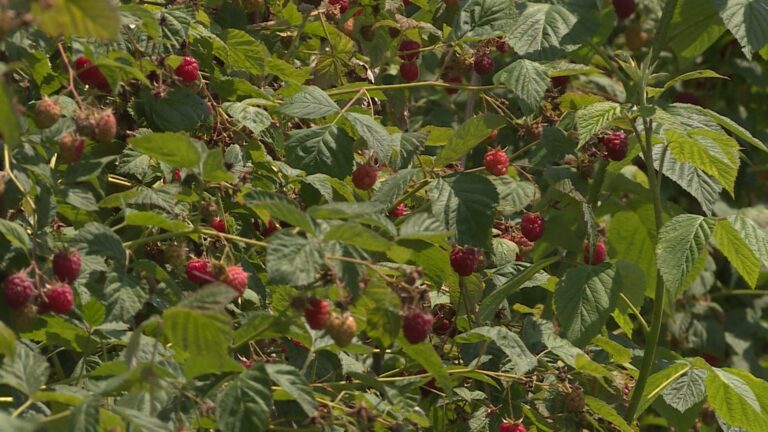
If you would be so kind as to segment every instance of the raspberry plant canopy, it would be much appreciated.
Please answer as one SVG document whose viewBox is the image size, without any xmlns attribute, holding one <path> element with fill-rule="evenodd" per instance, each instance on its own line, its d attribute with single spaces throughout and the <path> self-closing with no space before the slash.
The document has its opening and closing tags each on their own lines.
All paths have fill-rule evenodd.
<svg viewBox="0 0 768 432">
<path fill-rule="evenodd" d="M 768 431 L 768 335 L 765 318 L 768 254 L 767 166 L 768 2 L 761 0 L 0 0 L 0 133 L 2 148 L 0 179 L 0 429 L 16 431 L 406 431 Z"/>
</svg>

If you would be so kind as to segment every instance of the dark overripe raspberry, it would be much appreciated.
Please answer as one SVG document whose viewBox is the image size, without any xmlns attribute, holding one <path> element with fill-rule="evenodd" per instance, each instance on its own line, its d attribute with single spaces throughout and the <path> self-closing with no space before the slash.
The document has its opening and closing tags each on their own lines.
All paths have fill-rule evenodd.
<svg viewBox="0 0 768 432">
<path fill-rule="evenodd" d="M 403 60 L 407 62 L 411 62 L 418 59 L 421 53 L 415 50 L 420 50 L 420 46 L 419 42 L 409 39 L 405 39 L 400 42 L 398 47 L 399 57 Z"/>
<path fill-rule="evenodd" d="M 378 176 L 378 171 L 375 167 L 365 164 L 367 165 L 359 165 L 356 169 L 352 174 L 351 178 L 353 183 L 355 187 L 361 190 L 368 190 L 372 188 L 375 184 L 377 180 Z"/>
<path fill-rule="evenodd" d="M 45 97 L 36 105 L 33 119 L 36 126 L 41 129 L 47 129 L 54 125 L 60 118 L 62 111 L 60 106 L 57 102 L 46 97 Z"/>
<path fill-rule="evenodd" d="M 86 85 L 94 87 L 103 92 L 107 93 L 111 92 L 111 86 L 106 78 L 97 66 L 93 66 L 91 60 L 84 56 L 79 56 L 75 61 L 75 70 L 76 68 L 78 78 Z"/>
<path fill-rule="evenodd" d="M 678 103 L 682 103 L 695 105 L 700 106 L 702 105 L 701 99 L 696 95 L 692 93 L 686 91 L 678 92 L 673 101 L 673 102 Z"/>
<path fill-rule="evenodd" d="M 356 334 L 357 329 L 355 319 L 348 312 L 343 315 L 333 314 L 330 319 L 326 327 L 326 331 L 338 346 L 343 348 L 349 345 Z"/>
<path fill-rule="evenodd" d="M 349 0 L 329 0 L 329 4 L 332 5 L 336 5 L 339 7 L 339 11 L 342 15 L 344 13 L 348 10 L 349 4 Z"/>
<path fill-rule="evenodd" d="M 434 320 L 433 316 L 429 313 L 419 310 L 412 310 L 404 317 L 402 327 L 405 338 L 412 344 L 416 344 L 426 340 L 431 331 Z"/>
<path fill-rule="evenodd" d="M 475 71 L 479 75 L 486 75 L 492 72 L 494 68 L 494 60 L 490 55 L 486 54 L 482 54 L 475 57 L 473 66 Z"/>
<path fill-rule="evenodd" d="M 191 83 L 197 81 L 199 74 L 199 65 L 196 59 L 192 57 L 184 57 L 180 63 L 174 71 L 175 75 L 184 83 Z"/>
<path fill-rule="evenodd" d="M 64 251 L 61 251 L 55 254 L 52 261 L 53 272 L 60 281 L 71 283 L 77 279 L 81 270 L 81 257 L 79 252 L 75 250 L 68 250 Z"/>
<path fill-rule="evenodd" d="M 534 242 L 540 239 L 544 231 L 544 220 L 539 213 L 526 213 L 522 215 L 520 227 L 522 235 L 529 241 Z"/>
<path fill-rule="evenodd" d="M 74 294 L 72 288 L 67 283 L 58 283 L 47 288 L 42 294 L 39 308 L 40 312 L 48 312 L 48 311 L 60 314 L 68 314 L 72 309 L 74 305 Z"/>
<path fill-rule="evenodd" d="M 316 330 L 322 330 L 328 325 L 330 318 L 331 306 L 330 302 L 313 297 L 307 300 L 307 304 L 304 310 L 304 316 L 310 328 Z"/>
<path fill-rule="evenodd" d="M 478 254 L 476 249 L 471 247 L 455 247 L 450 255 L 450 263 L 454 271 L 461 276 L 468 276 L 476 271 L 478 262 Z"/>
<path fill-rule="evenodd" d="M 5 303 L 12 309 L 20 309 L 27 305 L 32 298 L 38 293 L 33 282 L 25 273 L 16 273 L 7 277 L 4 281 L 3 286 Z"/>
<path fill-rule="evenodd" d="M 192 258 L 187 264 L 185 270 L 186 275 L 189 280 L 194 283 L 201 284 L 209 283 L 215 281 L 215 278 L 213 274 L 212 264 L 210 260 L 206 259 Z"/>
<path fill-rule="evenodd" d="M 248 278 L 249 276 L 240 265 L 235 265 L 227 267 L 225 276 L 223 282 L 233 288 L 239 295 L 243 295 L 248 285 Z"/>
<path fill-rule="evenodd" d="M 500 38 L 496 40 L 495 45 L 496 50 L 502 53 L 506 53 L 509 49 L 509 44 L 506 39 Z"/>
<path fill-rule="evenodd" d="M 502 176 L 507 174 L 507 170 L 509 166 L 509 160 L 508 155 L 504 151 L 497 149 L 491 149 L 485 155 L 483 161 L 484 166 L 488 172 L 495 176 Z"/>
<path fill-rule="evenodd" d="M 605 244 L 600 240 L 595 244 L 594 253 L 590 263 L 590 247 L 589 242 L 585 242 L 583 249 L 584 255 L 583 259 L 585 264 L 597 265 L 600 264 L 606 260 L 607 254 Z"/>
<path fill-rule="evenodd" d="M 399 72 L 402 79 L 407 82 L 413 82 L 419 79 L 419 65 L 415 62 L 404 62 L 400 64 Z"/>
<path fill-rule="evenodd" d="M 622 20 L 629 18 L 634 12 L 636 8 L 636 4 L 635 0 L 613 0 L 613 4 L 615 11 L 617 17 Z"/>
<path fill-rule="evenodd" d="M 551 85 L 553 89 L 560 91 L 561 91 L 565 90 L 567 86 L 570 81 L 570 77 L 568 76 L 558 76 L 556 77 L 552 77 L 550 81 L 551 81 Z"/>
<path fill-rule="evenodd" d="M 628 150 L 628 137 L 623 131 L 617 131 L 602 137 L 602 142 L 608 158 L 613 161 L 620 161 L 625 158 Z"/>
</svg>

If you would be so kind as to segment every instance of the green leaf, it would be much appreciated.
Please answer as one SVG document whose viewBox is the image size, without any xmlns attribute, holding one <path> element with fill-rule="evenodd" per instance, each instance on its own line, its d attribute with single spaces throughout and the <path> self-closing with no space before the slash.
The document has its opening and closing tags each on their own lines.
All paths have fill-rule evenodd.
<svg viewBox="0 0 768 432">
<path fill-rule="evenodd" d="M 708 373 L 702 369 L 691 369 L 663 390 L 662 395 L 666 403 L 677 410 L 682 413 L 693 407 L 706 397 L 705 379 Z"/>
<path fill-rule="evenodd" d="M 128 139 L 128 143 L 138 151 L 160 161 L 179 168 L 191 168 L 195 167 L 200 163 L 201 155 L 198 147 L 191 138 L 184 134 L 169 132 L 162 133 L 153 133 L 139 137 Z"/>
<path fill-rule="evenodd" d="M 456 41 L 465 37 L 482 38 L 487 38 L 501 31 L 506 32 L 513 27 L 514 23 L 515 11 L 506 0 L 469 0 L 463 6 L 457 17 L 450 36 Z"/>
<path fill-rule="evenodd" d="M 117 8 L 109 0 L 60 0 L 48 3 L 44 6 L 38 3 L 32 3 L 37 23 L 42 30 L 54 36 L 77 36 L 87 38 L 106 39 L 117 39 L 120 26 L 120 19 Z"/>
<path fill-rule="evenodd" d="M 748 59 L 752 58 L 753 53 L 758 52 L 768 44 L 768 0 L 714 0 L 715 6 L 726 27 L 728 28 L 741 45 L 744 52 Z"/>
<path fill-rule="evenodd" d="M 69 416 L 67 417 L 69 429 L 70 431 L 87 432 L 100 432 L 100 419 L 99 400 L 95 397 L 87 397 L 78 405 L 71 409 Z"/>
<path fill-rule="evenodd" d="M 752 389 L 740 378 L 724 370 L 713 368 L 705 380 L 707 397 L 707 401 L 714 408 L 717 415 L 733 426 L 755 431 L 768 430 L 768 419 L 762 411 L 760 403 Z"/>
<path fill-rule="evenodd" d="M 725 30 L 722 21 L 711 1 L 689 0 L 679 0 L 676 6 L 669 29 L 668 40 L 669 47 L 685 61 L 690 62 L 702 53 L 721 37 Z"/>
<path fill-rule="evenodd" d="M 276 284 L 305 285 L 315 280 L 324 263 L 321 246 L 316 240 L 306 238 L 285 232 L 279 232 L 270 237 L 266 263 L 269 281 Z"/>
<path fill-rule="evenodd" d="M 529 205 L 533 200 L 537 192 L 536 185 L 532 182 L 516 180 L 509 176 L 504 176 L 498 177 L 494 176 L 489 178 L 494 184 L 499 195 L 498 210 L 507 216 L 520 211 Z"/>
<path fill-rule="evenodd" d="M 538 111 L 543 100 L 547 89 L 550 87 L 550 78 L 547 69 L 539 63 L 524 59 L 520 59 L 498 72 L 493 78 L 495 84 L 503 84 L 515 94 L 519 99 L 520 106 L 524 113 L 528 114 L 532 114 Z"/>
<path fill-rule="evenodd" d="M 230 102 L 222 104 L 222 107 L 227 114 L 238 123 L 249 129 L 255 137 L 259 137 L 262 131 L 271 125 L 272 120 L 269 114 L 260 108 L 248 105 L 246 102 Z"/>
<path fill-rule="evenodd" d="M 727 79 L 729 78 L 719 74 L 712 70 L 704 69 L 685 73 L 678 76 L 673 79 L 666 82 L 663 88 L 663 92 L 675 86 L 677 84 L 689 80 L 705 78 L 712 78 Z"/>
<path fill-rule="evenodd" d="M 347 133 L 333 125 L 328 125 L 320 127 L 290 131 L 286 146 L 287 162 L 293 167 L 304 170 L 308 174 L 323 173 L 339 179 L 343 179 L 352 173 L 353 165 L 353 142 Z"/>
<path fill-rule="evenodd" d="M 606 378 L 612 379 L 611 373 L 598 363 L 594 361 L 580 349 L 576 347 L 568 341 L 556 335 L 552 323 L 536 318 L 530 317 L 526 319 L 523 331 L 523 339 L 528 343 L 543 343 L 553 353 L 559 357 L 567 364 L 583 372 L 595 377 Z"/>
<path fill-rule="evenodd" d="M 687 107 L 696 111 L 708 117 L 722 127 L 726 129 L 749 144 L 765 152 L 768 152 L 768 148 L 761 141 L 757 139 L 747 130 L 732 120 L 715 112 L 698 106 L 691 105 Z"/>
<path fill-rule="evenodd" d="M 715 224 L 713 220 L 698 215 L 687 214 L 676 217 L 668 221 L 661 229 L 656 249 L 658 269 L 665 283 L 665 288 L 673 299 L 680 290 L 686 288 L 698 275 L 704 267 L 706 252 L 706 247 L 712 234 Z"/>
<path fill-rule="evenodd" d="M 27 395 L 30 396 L 37 392 L 46 382 L 49 374 L 49 366 L 45 357 L 32 350 L 24 344 L 16 344 L 15 353 L 11 356 L 5 355 L 0 373 L 0 383 L 13 387 Z"/>
<path fill-rule="evenodd" d="M 639 417 L 654 401 L 658 396 L 662 394 L 664 390 L 691 369 L 691 365 L 686 362 L 676 362 L 652 374 L 649 378 L 638 408 L 636 416 Z"/>
<path fill-rule="evenodd" d="M 599 132 L 615 118 L 621 115 L 622 110 L 620 105 L 614 102 L 605 101 L 592 104 L 580 110 L 576 114 L 576 122 L 578 130 L 579 140 L 579 145 L 582 145 Z"/>
<path fill-rule="evenodd" d="M 520 273 L 497 288 L 483 299 L 479 306 L 477 317 L 478 322 L 483 323 L 491 321 L 502 303 L 507 297 L 516 291 L 526 282 L 534 277 L 540 271 L 546 267 L 560 260 L 558 257 L 552 257 L 536 262 Z"/>
<path fill-rule="evenodd" d="M 2 136 L 5 144 L 9 146 L 9 150 L 16 147 L 20 141 L 20 135 L 19 122 L 13 102 L 13 95 L 9 88 L 2 84 L 0 84 L 0 133 Z"/>
<path fill-rule="evenodd" d="M 633 432 L 634 430 L 630 426 L 614 408 L 603 401 L 588 394 L 585 398 L 586 406 L 596 414 L 613 425 L 622 432 Z"/>
<path fill-rule="evenodd" d="M 668 178 L 672 180 L 693 196 L 699 203 L 706 214 L 711 215 L 715 204 L 719 198 L 722 188 L 719 183 L 701 170 L 690 163 L 684 162 L 679 162 L 671 153 L 667 152 L 664 158 L 663 174 Z M 661 156 L 664 151 L 664 146 L 654 146 L 653 151 L 654 165 L 658 171 L 661 161 Z"/>
<path fill-rule="evenodd" d="M 197 94 L 187 88 L 178 88 L 161 97 L 156 97 L 148 91 L 144 91 L 134 104 L 137 115 L 144 118 L 152 129 L 158 131 L 168 132 L 191 131 L 203 123 L 210 121 L 211 115 L 208 103 Z"/>
<path fill-rule="evenodd" d="M 315 86 L 303 86 L 302 90 L 284 101 L 278 110 L 281 113 L 290 116 L 312 119 L 324 117 L 330 115 L 339 113 L 340 110 L 335 102 L 321 89 Z"/>
<path fill-rule="evenodd" d="M 385 252 L 390 248 L 391 242 L 374 231 L 354 222 L 346 222 L 331 227 L 324 235 L 324 240 L 329 241 L 338 241 L 359 247 L 363 249 L 380 252 Z"/>
<path fill-rule="evenodd" d="M 748 246 L 753 253 L 758 257 L 762 264 L 768 266 L 768 238 L 764 232 L 751 220 L 741 215 L 732 215 L 727 218 L 728 221 Z"/>
<path fill-rule="evenodd" d="M 368 115 L 346 112 L 345 116 L 355 128 L 360 135 L 381 161 L 389 161 L 393 151 L 393 146 L 392 137 L 382 125 Z"/>
<path fill-rule="evenodd" d="M 717 179 L 733 196 L 735 180 L 738 173 L 739 162 L 738 147 L 736 141 L 724 134 L 703 129 L 692 129 L 685 134 L 672 130 L 667 130 L 664 134 L 667 139 L 670 153 L 680 162 L 688 162 Z"/>
<path fill-rule="evenodd" d="M 27 233 L 21 225 L 15 222 L 9 221 L 5 219 L 0 219 L 0 232 L 12 245 L 20 248 L 26 252 L 32 248 L 32 243 Z"/>
<path fill-rule="evenodd" d="M 439 153 L 435 162 L 438 165 L 444 165 L 458 160 L 464 156 L 476 146 L 485 140 L 493 131 L 503 126 L 506 122 L 502 117 L 492 114 L 483 114 L 472 118 L 463 123 L 455 133 L 451 135 L 449 141 L 440 153 Z"/>
<path fill-rule="evenodd" d="M 115 407 L 111 410 L 118 414 L 127 423 L 141 432 L 168 432 L 175 431 L 173 427 L 157 418 L 156 418 L 137 410 L 125 407 Z"/>
<path fill-rule="evenodd" d="M 179 232 L 191 229 L 192 227 L 181 221 L 177 221 L 171 220 L 161 213 L 145 211 L 140 211 L 127 214 L 125 218 L 125 224 L 135 226 L 149 226 L 158 227 L 171 232 Z"/>
<path fill-rule="evenodd" d="M 554 303 L 556 312 L 566 338 L 577 346 L 584 346 L 593 338 L 598 335 L 616 305 L 620 292 L 620 285 L 616 281 L 616 271 L 612 264 L 605 263 L 598 266 L 583 266 L 574 268 L 567 271 L 557 285 L 554 295 Z"/>
<path fill-rule="evenodd" d="M 642 291 L 649 295 L 653 295 L 656 283 L 655 228 L 654 224 L 653 207 L 648 204 L 633 210 L 619 211 L 612 216 L 608 230 L 608 241 L 611 246 L 613 258 L 626 260 L 636 264 L 648 277 L 644 278 L 645 285 Z"/>
<path fill-rule="evenodd" d="M 217 428 L 231 432 L 246 432 L 266 430 L 270 415 L 272 400 L 270 381 L 264 363 L 258 363 L 227 384 L 226 388 L 220 393 L 216 405 L 216 412 Z"/>
<path fill-rule="evenodd" d="M 503 327 L 478 327 L 459 335 L 455 338 L 455 342 L 460 344 L 469 343 L 474 343 L 482 341 L 491 341 L 497 344 L 500 349 L 507 355 L 507 359 L 511 364 L 515 374 L 522 375 L 534 369 L 537 363 L 536 358 L 532 355 L 518 335 Z"/>
<path fill-rule="evenodd" d="M 118 268 L 123 268 L 126 264 L 126 253 L 121 239 L 109 228 L 99 223 L 92 222 L 79 229 L 73 239 L 74 243 L 84 245 L 87 255 L 92 255 L 112 258 L 114 266 Z"/>
<path fill-rule="evenodd" d="M 292 366 L 285 364 L 270 364 L 265 364 L 266 370 L 271 380 L 273 381 L 292 397 L 296 400 L 308 416 L 314 415 L 317 410 L 317 406 L 312 389 L 304 378 L 299 370 Z"/>
<path fill-rule="evenodd" d="M 202 165 L 202 175 L 204 180 L 208 182 L 231 182 L 235 180 L 235 176 L 230 171 L 226 169 L 224 162 L 224 156 L 220 148 L 213 148 L 206 152 Z"/>
<path fill-rule="evenodd" d="M 453 387 L 453 381 L 449 375 L 440 357 L 431 344 L 424 342 L 417 344 L 410 344 L 401 336 L 398 340 L 404 353 L 417 362 L 428 372 L 434 377 L 437 383 L 444 391 L 449 392 Z"/>
<path fill-rule="evenodd" d="M 575 15 L 564 6 L 547 4 L 536 4 L 527 2 L 521 4 L 522 12 L 518 17 L 514 27 L 514 31 L 509 35 L 508 39 L 513 50 L 520 55 L 549 53 L 564 50 L 568 51 L 576 46 L 566 44 L 566 38 L 573 29 L 578 19 Z"/>
<path fill-rule="evenodd" d="M 376 191 L 371 200 L 381 203 L 386 206 L 392 206 L 405 192 L 417 178 L 420 178 L 420 170 L 416 169 L 404 169 L 399 171 L 382 182 Z"/>
<path fill-rule="evenodd" d="M 300 228 L 306 232 L 312 234 L 315 232 L 312 219 L 298 207 L 297 203 L 284 195 L 259 190 L 255 190 L 250 192 L 245 196 L 247 205 L 255 209 L 259 209 L 267 211 L 270 216 Z"/>
<path fill-rule="evenodd" d="M 498 193 L 492 182 L 482 175 L 473 173 L 464 173 L 436 179 L 429 188 L 428 193 L 432 201 L 432 213 L 437 218 L 451 231 L 456 233 L 457 242 L 462 245 L 469 245 L 484 247 L 489 243 L 491 228 L 495 215 L 496 206 L 498 202 Z"/>
<path fill-rule="evenodd" d="M 106 316 L 106 310 L 103 304 L 96 298 L 93 298 L 81 307 L 81 312 L 83 316 L 84 321 L 91 327 L 97 327 L 104 323 Z"/>
<path fill-rule="evenodd" d="M 714 233 L 714 240 L 718 248 L 726 257 L 731 264 L 739 273 L 751 288 L 755 287 L 760 274 L 761 262 L 754 252 L 727 219 L 721 219 L 716 222 Z"/>
</svg>

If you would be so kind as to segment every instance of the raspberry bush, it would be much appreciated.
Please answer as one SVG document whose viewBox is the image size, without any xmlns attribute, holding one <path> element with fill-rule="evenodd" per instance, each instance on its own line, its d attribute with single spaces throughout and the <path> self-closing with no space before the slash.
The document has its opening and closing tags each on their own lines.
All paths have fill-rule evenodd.
<svg viewBox="0 0 768 432">
<path fill-rule="evenodd" d="M 0 282 L 0 429 L 18 431 L 408 431 L 768 431 L 768 359 L 765 320 L 768 255 L 766 77 L 768 30 L 764 0 L 204 0 L 198 1 L 0 0 L 0 145 Z"/>
</svg>

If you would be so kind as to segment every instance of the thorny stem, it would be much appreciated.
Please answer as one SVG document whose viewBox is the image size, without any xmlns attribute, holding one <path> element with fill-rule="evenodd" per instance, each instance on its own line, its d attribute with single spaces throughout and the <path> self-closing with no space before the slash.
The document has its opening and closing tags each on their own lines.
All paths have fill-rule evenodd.
<svg viewBox="0 0 768 432">
<path fill-rule="evenodd" d="M 66 67 L 68 72 L 69 79 L 69 83 L 68 90 L 70 90 L 75 98 L 77 102 L 79 107 L 82 108 L 84 104 L 79 95 L 75 87 L 74 78 L 75 80 L 75 74 L 69 62 L 68 58 L 61 42 L 58 43 L 58 48 L 62 58 L 62 61 Z"/>
<path fill-rule="evenodd" d="M 417 81 L 419 82 L 384 85 L 373 85 L 360 87 L 342 88 L 334 90 L 330 90 L 326 92 L 329 96 L 334 96 L 357 92 L 361 89 L 365 89 L 367 91 L 380 91 L 404 89 L 422 87 L 430 87 L 453 88 L 464 90 L 491 90 L 505 88 L 503 85 L 467 85 L 456 83 L 451 83 L 440 81 Z"/>
<path fill-rule="evenodd" d="M 4 166 L 4 170 L 6 174 L 11 180 L 28 203 L 34 215 L 35 206 L 34 202 L 29 196 L 26 191 L 22 186 L 20 182 L 17 177 L 13 173 L 11 167 L 9 145 L 6 141 L 3 152 Z"/>
</svg>

